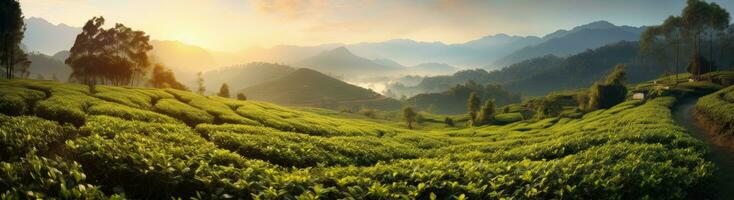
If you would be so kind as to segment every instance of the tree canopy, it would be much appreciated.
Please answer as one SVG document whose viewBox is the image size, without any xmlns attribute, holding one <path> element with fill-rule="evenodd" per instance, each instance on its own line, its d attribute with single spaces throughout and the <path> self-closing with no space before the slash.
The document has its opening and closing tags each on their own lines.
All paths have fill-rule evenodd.
<svg viewBox="0 0 734 200">
<path fill-rule="evenodd" d="M 70 55 L 65 62 L 71 66 L 73 71 L 70 78 L 74 81 L 90 84 L 105 83 L 116 85 L 128 85 L 135 84 L 138 80 L 142 78 L 150 67 L 150 62 L 148 58 L 148 52 L 153 49 L 149 42 L 149 37 L 144 32 L 134 30 L 118 23 L 114 27 L 107 29 L 102 28 L 105 22 L 104 17 L 95 17 L 86 22 L 82 29 L 82 33 L 77 36 L 74 44 L 70 51 Z"/>
<path fill-rule="evenodd" d="M 15 66 L 19 64 L 23 67 L 27 67 L 30 64 L 25 53 L 21 50 L 20 45 L 25 29 L 22 11 L 19 2 L 15 0 L 0 0 L 0 65 L 5 67 L 5 77 L 9 79 L 13 77 L 14 70 Z"/>
<path fill-rule="evenodd" d="M 227 83 L 223 83 L 218 94 L 217 95 L 221 97 L 230 98 L 230 96 L 229 87 Z"/>
<path fill-rule="evenodd" d="M 412 107 L 404 107 L 402 110 L 402 117 L 404 121 L 406 121 L 407 124 L 409 129 L 413 129 L 413 124 L 416 120 L 417 114 Z"/>
<path fill-rule="evenodd" d="M 662 60 L 667 60 L 670 54 L 675 54 L 675 70 L 677 75 L 679 63 L 679 54 L 687 55 L 689 62 L 688 66 L 688 71 L 696 76 L 711 71 L 715 70 L 716 61 L 714 45 L 714 40 L 719 40 L 726 39 L 726 31 L 728 28 L 731 20 L 730 14 L 716 3 L 712 2 L 710 3 L 700 0 L 688 0 L 686 6 L 681 12 L 680 16 L 669 16 L 661 25 L 651 26 L 641 35 L 641 49 L 642 53 L 655 54 Z M 708 35 L 709 46 L 707 56 L 704 50 L 705 35 Z M 721 47 L 719 51 L 724 51 L 724 46 Z M 713 37 L 717 34 L 717 38 Z"/>
<path fill-rule="evenodd" d="M 172 71 L 161 64 L 156 64 L 153 68 L 151 77 L 149 82 L 153 87 L 158 88 L 170 88 L 182 90 L 188 90 L 188 88 L 176 80 L 176 79 Z"/>
</svg>

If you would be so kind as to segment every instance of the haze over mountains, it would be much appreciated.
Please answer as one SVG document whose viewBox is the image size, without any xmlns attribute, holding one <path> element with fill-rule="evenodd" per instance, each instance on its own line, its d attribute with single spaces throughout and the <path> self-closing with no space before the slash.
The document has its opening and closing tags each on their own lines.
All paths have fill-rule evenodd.
<svg viewBox="0 0 734 200">
<path fill-rule="evenodd" d="M 530 58 L 553 54 L 560 56 L 565 56 L 623 40 L 637 40 L 643 27 L 617 26 L 605 21 L 600 21 L 578 26 L 570 30 L 559 30 L 542 37 L 532 36 L 513 36 L 505 34 L 490 35 L 463 43 L 451 44 L 440 42 L 423 42 L 406 39 L 396 39 L 380 42 L 369 42 L 350 44 L 327 44 L 312 46 L 281 45 L 270 48 L 248 48 L 240 52 L 220 52 L 173 41 L 153 41 L 156 58 L 173 68 L 194 68 L 194 71 L 204 71 L 218 67 L 251 62 L 272 62 L 286 64 L 314 64 L 311 62 L 305 61 L 324 52 L 341 47 L 348 49 L 352 54 L 369 60 L 388 59 L 405 66 L 412 66 L 427 63 L 441 63 L 462 68 L 478 68 L 495 69 Z M 76 36 L 80 31 L 80 27 L 72 27 L 62 24 L 54 25 L 41 18 L 26 18 L 28 28 L 23 42 L 30 51 L 37 51 L 49 55 L 68 49 L 72 46 Z"/>
</svg>

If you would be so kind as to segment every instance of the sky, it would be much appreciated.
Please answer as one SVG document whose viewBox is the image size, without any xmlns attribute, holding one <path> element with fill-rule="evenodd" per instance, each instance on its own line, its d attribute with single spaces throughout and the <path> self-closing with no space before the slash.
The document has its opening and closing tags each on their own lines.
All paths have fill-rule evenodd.
<svg viewBox="0 0 734 200">
<path fill-rule="evenodd" d="M 25 17 L 41 17 L 55 24 L 62 23 L 73 26 L 81 26 L 94 16 L 104 16 L 108 23 L 122 23 L 137 30 L 143 30 L 157 40 L 175 40 L 216 50 L 229 51 L 238 51 L 251 47 L 269 47 L 282 44 L 295 45 L 315 45 L 329 43 L 344 43 L 377 42 L 393 39 L 410 39 L 429 42 L 460 43 L 486 36 L 501 33 L 524 36 L 532 35 L 541 36 L 559 29 L 569 29 L 575 26 L 599 20 L 606 20 L 615 24 L 636 26 L 660 24 L 668 15 L 678 15 L 685 4 L 685 0 L 413 0 L 196 0 L 20 0 Z M 727 10 L 734 11 L 734 0 L 710 0 L 718 3 Z"/>
</svg>

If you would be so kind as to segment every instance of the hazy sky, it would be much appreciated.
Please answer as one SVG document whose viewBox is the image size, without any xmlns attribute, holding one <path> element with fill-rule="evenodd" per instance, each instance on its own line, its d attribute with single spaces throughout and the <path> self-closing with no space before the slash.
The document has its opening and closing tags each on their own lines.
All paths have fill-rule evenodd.
<svg viewBox="0 0 734 200">
<path fill-rule="evenodd" d="M 598 20 L 606 20 L 616 24 L 635 26 L 657 24 L 669 15 L 679 14 L 686 0 L 466 0 L 462 1 L 442 0 L 223 0 L 20 0 L 25 17 L 41 17 L 53 23 L 63 23 L 75 26 L 82 26 L 84 22 L 94 16 L 103 15 L 109 23 L 120 23 L 149 33 L 154 39 L 177 40 L 218 50 L 236 51 L 253 46 L 267 47 L 279 44 L 310 45 L 326 43 L 348 43 L 381 41 L 398 38 L 405 38 L 423 41 L 440 41 L 448 43 L 464 42 L 490 34 L 505 33 L 513 35 L 541 35 L 560 29 L 564 29 Z M 728 10 L 734 10 L 734 0 L 714 0 Z"/>
</svg>

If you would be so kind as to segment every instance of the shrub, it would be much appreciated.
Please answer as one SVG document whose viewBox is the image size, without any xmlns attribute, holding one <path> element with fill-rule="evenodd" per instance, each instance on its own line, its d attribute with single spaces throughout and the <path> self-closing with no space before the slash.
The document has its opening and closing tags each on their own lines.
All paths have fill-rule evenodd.
<svg viewBox="0 0 734 200">
<path fill-rule="evenodd" d="M 66 126 L 62 126 L 55 122 L 29 116 L 21 116 L 19 117 L 0 117 L 0 144 L 2 151 L 0 151 L 0 159 L 5 160 L 12 160 L 23 156 L 30 152 L 35 151 L 40 154 L 48 154 L 52 144 L 62 144 L 64 140 L 73 136 L 75 131 L 73 127 Z"/>
<path fill-rule="evenodd" d="M 504 114 L 499 114 L 495 116 L 495 120 L 496 124 L 500 125 L 509 124 L 515 122 L 521 121 L 524 119 L 523 118 L 522 114 L 518 113 L 502 113 Z"/>
<path fill-rule="evenodd" d="M 22 158 L 17 162 L 0 162 L 0 186 L 3 186 L 3 190 L 0 194 L 0 198 L 5 199 L 108 199 L 98 186 L 92 185 L 88 183 L 80 165 L 75 162 L 69 162 L 57 157 L 53 159 L 33 155 L 29 155 Z"/>
<path fill-rule="evenodd" d="M 104 115 L 116 117 L 125 119 L 130 120 L 150 122 L 167 123 L 178 123 L 177 120 L 168 116 L 151 111 L 147 110 L 143 110 L 132 107 L 127 107 L 119 104 L 107 102 L 99 102 L 94 104 L 88 108 L 88 113 L 91 115 Z"/>
<path fill-rule="evenodd" d="M 214 117 L 206 112 L 186 104 L 182 103 L 175 99 L 163 99 L 156 102 L 155 108 L 157 111 L 182 121 L 187 124 L 191 126 L 195 126 L 196 124 L 207 123 L 213 123 Z"/>
</svg>

